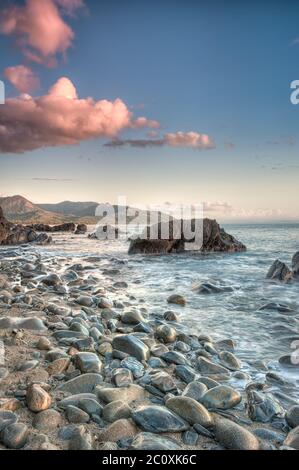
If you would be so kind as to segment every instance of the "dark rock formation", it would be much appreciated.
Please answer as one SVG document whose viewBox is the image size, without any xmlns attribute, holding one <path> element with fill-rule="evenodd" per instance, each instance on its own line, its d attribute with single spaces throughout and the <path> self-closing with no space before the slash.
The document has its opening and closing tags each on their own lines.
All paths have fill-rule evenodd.
<svg viewBox="0 0 299 470">
<path fill-rule="evenodd" d="M 296 252 L 292 259 L 292 268 L 294 277 L 299 277 L 299 251 L 297 252 Z"/>
<path fill-rule="evenodd" d="M 118 228 L 111 225 L 104 225 L 100 226 L 98 225 L 96 230 L 88 235 L 88 238 L 92 239 L 96 239 L 105 240 L 112 236 L 112 238 L 116 238 L 116 240 L 119 236 L 120 232 Z"/>
<path fill-rule="evenodd" d="M 277 259 L 274 262 L 270 268 L 267 274 L 266 278 L 275 281 L 279 281 L 288 282 L 292 277 L 292 273 L 286 264 Z"/>
<path fill-rule="evenodd" d="M 87 231 L 87 225 L 85 224 L 78 224 L 76 229 L 75 234 L 85 234 Z"/>
<path fill-rule="evenodd" d="M 51 242 L 51 237 L 47 236 L 42 238 L 34 231 L 32 227 L 24 226 L 10 223 L 3 215 L 2 210 L 0 206 L 0 245 L 15 245 L 19 244 L 35 242 L 39 244 L 43 244 Z"/>
<path fill-rule="evenodd" d="M 184 236 L 183 223 L 181 220 L 166 222 L 159 223 L 156 227 L 157 239 L 150 239 L 150 227 L 145 230 L 141 237 L 130 241 L 129 254 L 138 254 L 142 253 L 146 254 L 183 252 L 185 249 L 185 243 L 194 241 L 194 238 L 188 239 Z M 226 233 L 224 229 L 220 227 L 216 220 L 205 218 L 202 224 L 203 236 L 202 245 L 199 251 L 204 252 L 234 252 L 245 251 L 246 247 L 231 235 Z M 166 240 L 161 237 L 161 232 L 164 233 L 166 223 L 169 227 L 169 236 Z M 194 218 L 191 221 L 191 230 L 194 231 L 196 222 Z"/>
<path fill-rule="evenodd" d="M 7 221 L 3 214 L 2 208 L 0 206 L 0 244 L 2 244 L 9 234 L 11 224 Z"/>
<path fill-rule="evenodd" d="M 73 223 L 63 223 L 65 224 L 53 225 L 53 226 L 46 224 L 36 224 L 28 225 L 27 227 L 34 230 L 38 232 L 74 232 L 76 228 L 75 224 Z"/>
</svg>

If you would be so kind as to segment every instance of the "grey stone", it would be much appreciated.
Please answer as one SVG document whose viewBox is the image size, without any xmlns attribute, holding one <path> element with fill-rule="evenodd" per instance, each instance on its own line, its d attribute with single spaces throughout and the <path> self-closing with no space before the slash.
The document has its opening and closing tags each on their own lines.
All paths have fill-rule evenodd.
<svg viewBox="0 0 299 470">
<path fill-rule="evenodd" d="M 150 351 L 147 345 L 143 343 L 140 339 L 135 336 L 131 335 L 116 335 L 113 340 L 113 348 L 126 353 L 137 358 L 139 361 L 148 360 L 150 356 Z"/>
<path fill-rule="evenodd" d="M 131 444 L 130 449 L 135 450 L 163 450 L 167 451 L 172 450 L 180 450 L 181 446 L 173 439 L 148 432 L 142 432 L 137 435 L 133 440 Z"/>
<path fill-rule="evenodd" d="M 22 448 L 26 444 L 28 439 L 29 431 L 26 425 L 21 423 L 14 423 L 5 427 L 1 434 L 1 440 L 5 446 L 11 449 L 18 449 Z"/>
<path fill-rule="evenodd" d="M 95 353 L 87 352 L 79 352 L 73 357 L 75 366 L 83 373 L 100 373 L 102 369 L 102 363 L 99 358 Z"/>
<path fill-rule="evenodd" d="M 132 417 L 136 424 L 142 429 L 146 431 L 157 433 L 170 432 L 179 432 L 187 430 L 189 427 L 188 423 L 168 409 L 164 407 L 155 405 L 145 405 L 138 408 L 132 412 Z"/>
<path fill-rule="evenodd" d="M 220 444 L 222 444 L 225 448 L 235 450 L 259 450 L 259 442 L 256 436 L 246 429 L 238 424 L 232 421 L 225 418 L 214 417 L 214 430 L 216 438 Z"/>
<path fill-rule="evenodd" d="M 86 373 L 72 379 L 62 384 L 57 387 L 58 390 L 68 392 L 72 394 L 85 393 L 92 393 L 97 385 L 102 383 L 103 379 L 100 374 L 92 373 Z"/>
<path fill-rule="evenodd" d="M 131 409 L 129 405 L 121 400 L 117 400 L 109 403 L 103 409 L 103 418 L 104 420 L 112 423 L 113 422 L 120 419 L 125 418 L 129 418 L 131 414 Z"/>
<path fill-rule="evenodd" d="M 286 420 L 288 425 L 292 428 L 299 426 L 299 405 L 295 405 L 293 406 L 287 410 L 285 417 Z"/>
<path fill-rule="evenodd" d="M 166 401 L 166 406 L 181 417 L 190 424 L 194 424 L 198 423 L 205 427 L 210 427 L 212 424 L 212 420 L 210 415 L 207 409 L 201 404 L 192 398 L 183 396 L 178 397 L 174 397 L 170 398 Z"/>
<path fill-rule="evenodd" d="M 232 408 L 240 403 L 242 399 L 240 393 L 231 387 L 226 385 L 219 385 L 209 390 L 200 398 L 200 402 L 205 406 L 210 409 L 220 409 L 224 410 Z"/>
<path fill-rule="evenodd" d="M 68 405 L 66 409 L 66 415 L 69 422 L 77 424 L 86 423 L 89 421 L 89 414 L 77 407 L 72 405 Z"/>
</svg>

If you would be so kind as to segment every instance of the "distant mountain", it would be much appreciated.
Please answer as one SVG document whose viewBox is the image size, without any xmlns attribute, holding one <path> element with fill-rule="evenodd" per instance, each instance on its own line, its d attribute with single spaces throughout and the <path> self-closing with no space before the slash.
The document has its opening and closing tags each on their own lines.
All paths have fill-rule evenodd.
<svg viewBox="0 0 299 470">
<path fill-rule="evenodd" d="M 97 202 L 80 202 L 65 201 L 55 204 L 38 204 L 39 207 L 47 211 L 78 217 L 91 217 L 95 216 L 95 211 L 98 204 Z"/>
<path fill-rule="evenodd" d="M 14 223 L 26 224 L 41 223 L 53 225 L 68 222 L 94 224 L 100 221 L 100 218 L 95 216 L 96 209 L 99 204 L 96 202 L 79 202 L 65 201 L 55 204 L 35 204 L 19 195 L 8 197 L 0 197 L 0 205 L 6 218 L 10 221 Z M 132 221 L 137 215 L 139 224 L 147 224 L 147 211 L 141 210 L 127 206 L 126 209 L 130 208 L 130 214 L 135 214 L 127 217 L 127 222 Z M 115 224 L 114 216 L 105 220 L 105 223 L 111 224 Z M 165 214 L 161 213 L 161 221 L 169 219 Z M 116 217 L 118 213 L 118 206 L 114 206 Z"/>
<path fill-rule="evenodd" d="M 25 198 L 19 195 L 8 197 L 0 197 L 0 205 L 6 218 L 11 222 L 25 224 L 34 223 L 57 224 L 67 221 L 63 215 L 47 211 L 34 204 Z"/>
</svg>

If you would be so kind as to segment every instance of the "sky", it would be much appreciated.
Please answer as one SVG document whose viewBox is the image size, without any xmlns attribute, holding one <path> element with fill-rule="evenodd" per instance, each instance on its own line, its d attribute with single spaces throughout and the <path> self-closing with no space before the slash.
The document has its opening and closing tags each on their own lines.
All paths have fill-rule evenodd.
<svg viewBox="0 0 299 470">
<path fill-rule="evenodd" d="M 21 194 L 36 203 L 57 202 L 64 200 L 116 202 L 119 195 L 126 196 L 129 204 L 204 204 L 206 215 L 222 221 L 299 221 L 298 190 L 299 164 L 299 106 L 291 104 L 291 82 L 299 78 L 299 5 L 292 1 L 261 1 L 241 2 L 234 0 L 221 1 L 131 0 L 1 0 L 0 23 L 0 79 L 5 83 L 5 104 L 0 104 L 0 195 Z"/>
</svg>

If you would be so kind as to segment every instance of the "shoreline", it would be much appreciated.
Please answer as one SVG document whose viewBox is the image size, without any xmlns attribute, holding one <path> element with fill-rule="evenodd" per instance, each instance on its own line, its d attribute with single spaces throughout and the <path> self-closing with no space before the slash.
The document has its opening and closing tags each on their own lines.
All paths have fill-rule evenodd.
<svg viewBox="0 0 299 470">
<path fill-rule="evenodd" d="M 0 333 L 6 352 L 6 364 L 2 367 L 0 413 L 7 412 L 6 425 L 16 428 L 15 442 L 8 442 L 2 431 L 1 443 L 6 448 L 23 439 L 21 448 L 47 449 L 90 448 L 96 449 L 167 448 L 172 445 L 187 449 L 207 449 L 246 448 L 275 449 L 290 441 L 288 434 L 291 429 L 284 418 L 285 412 L 296 401 L 286 392 L 296 385 L 261 365 L 260 374 L 266 385 L 261 386 L 259 381 L 247 387 L 252 381 L 235 355 L 232 340 L 216 342 L 209 335 L 180 333 L 175 312 L 169 313 L 172 304 L 165 303 L 165 310 L 160 318 L 149 317 L 141 301 L 129 295 L 127 283 L 118 280 L 113 283 L 113 276 L 120 277 L 124 261 L 110 257 L 108 271 L 96 265 L 103 257 L 87 256 L 82 266 L 58 258 L 43 266 L 43 252 L 29 260 L 13 258 L 10 262 L 1 259 L 1 274 L 19 272 L 25 292 L 19 287 L 1 285 L 1 296 L 7 290 L 7 308 L 1 303 L 0 318 L 31 318 L 36 329 L 45 324 L 46 330 L 31 330 L 14 319 L 7 329 L 0 323 Z M 285 394 L 284 408 L 270 393 L 273 384 Z M 266 423 L 250 419 L 263 416 L 264 407 L 270 414 Z M 130 338 L 122 344 L 113 338 L 118 335 Z M 74 392 L 89 394 L 67 400 L 68 395 L 74 396 Z M 32 406 L 32 401 L 39 406 L 38 410 Z M 256 399 L 262 398 L 263 406 Z M 41 277 L 50 275 L 50 280 Z"/>
</svg>

